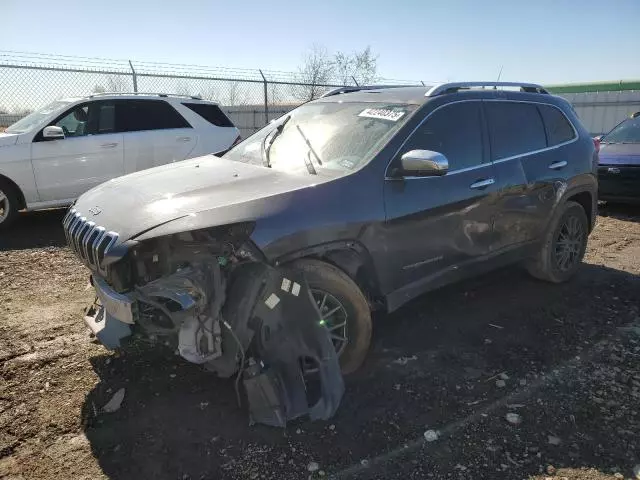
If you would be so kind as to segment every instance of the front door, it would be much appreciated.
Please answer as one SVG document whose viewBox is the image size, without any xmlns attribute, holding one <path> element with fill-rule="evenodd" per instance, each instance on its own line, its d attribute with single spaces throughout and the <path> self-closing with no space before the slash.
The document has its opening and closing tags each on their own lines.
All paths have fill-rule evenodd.
<svg viewBox="0 0 640 480">
<path fill-rule="evenodd" d="M 387 285 L 382 286 L 386 293 L 413 285 L 417 288 L 443 274 L 462 267 L 465 263 L 486 255 L 491 251 L 493 239 L 492 222 L 496 192 L 494 167 L 488 160 L 488 151 L 480 100 L 448 104 L 434 111 L 401 148 L 393 162 L 398 166 L 401 155 L 411 150 L 420 149 L 436 151 L 445 155 L 449 162 L 449 171 L 445 176 L 386 178 L 384 187 L 386 218 L 384 227 L 385 245 L 384 265 L 377 266 L 386 272 Z"/>
<path fill-rule="evenodd" d="M 61 127 L 65 133 L 65 139 L 46 140 L 40 131 L 35 137 L 31 147 L 31 152 L 36 183 L 41 201 L 62 201 L 76 198 L 86 191 L 110 179 L 124 174 L 122 133 L 116 133 L 115 122 L 115 111 L 113 102 L 105 101 L 97 101 L 74 106 L 55 121 L 50 124 Z"/>
</svg>

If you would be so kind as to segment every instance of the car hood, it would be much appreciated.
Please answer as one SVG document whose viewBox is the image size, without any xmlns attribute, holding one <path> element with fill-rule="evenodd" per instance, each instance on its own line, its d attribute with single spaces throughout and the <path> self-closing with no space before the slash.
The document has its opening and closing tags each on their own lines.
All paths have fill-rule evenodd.
<svg viewBox="0 0 640 480">
<path fill-rule="evenodd" d="M 0 147 L 6 146 L 10 146 L 16 144 L 19 134 L 15 134 L 7 133 L 2 132 L 1 134 L 0 132 Z"/>
<path fill-rule="evenodd" d="M 636 165 L 640 166 L 640 144 L 606 144 L 602 143 L 599 154 L 599 165 Z"/>
<path fill-rule="evenodd" d="M 137 237 L 146 232 L 174 220 L 187 218 L 185 230 L 209 227 L 256 219 L 276 209 L 280 209 L 291 197 L 290 193 L 301 188 L 312 186 L 322 181 L 321 177 L 309 175 L 295 175 L 264 167 L 232 161 L 210 155 L 146 170 L 108 181 L 82 195 L 75 204 L 74 208 L 89 220 L 119 235 L 119 243 Z"/>
</svg>

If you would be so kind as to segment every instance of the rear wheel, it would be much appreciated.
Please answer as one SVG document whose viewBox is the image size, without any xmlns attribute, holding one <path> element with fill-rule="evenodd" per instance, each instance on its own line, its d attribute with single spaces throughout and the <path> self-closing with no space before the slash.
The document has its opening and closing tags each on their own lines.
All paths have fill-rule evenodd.
<svg viewBox="0 0 640 480">
<path fill-rule="evenodd" d="M 330 264 L 314 259 L 304 259 L 295 262 L 294 267 L 304 272 L 309 287 L 322 316 L 321 320 L 328 330 L 339 360 L 342 372 L 346 374 L 354 372 L 360 367 L 366 356 L 371 341 L 371 316 L 368 303 L 359 287 L 348 275 L 338 268 Z"/>
<path fill-rule="evenodd" d="M 562 208 L 557 211 L 553 218 L 540 250 L 527 266 L 529 273 L 535 277 L 543 280 L 555 283 L 563 282 L 572 277 L 579 267 L 586 250 L 588 235 L 588 221 L 583 207 L 576 202 L 568 201 Z"/>
<path fill-rule="evenodd" d="M 18 197 L 13 187 L 3 182 L 0 181 L 0 230 L 9 227 L 16 219 L 18 215 L 18 210 L 19 206 Z"/>
</svg>

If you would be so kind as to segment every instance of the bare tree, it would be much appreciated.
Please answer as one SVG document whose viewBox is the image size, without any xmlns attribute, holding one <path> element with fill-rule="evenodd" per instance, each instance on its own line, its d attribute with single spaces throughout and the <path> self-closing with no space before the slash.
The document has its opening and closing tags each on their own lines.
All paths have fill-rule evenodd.
<svg viewBox="0 0 640 480">
<path fill-rule="evenodd" d="M 247 105 L 247 92 L 242 88 L 242 84 L 237 81 L 229 81 L 227 89 L 228 93 L 226 101 L 226 105 L 232 106 L 243 105 Z"/>
<path fill-rule="evenodd" d="M 355 82 L 359 85 L 371 84 L 378 80 L 377 71 L 377 62 L 378 56 L 374 54 L 368 45 L 364 50 L 350 54 L 342 52 L 337 52 L 333 58 L 335 75 L 340 82 L 344 85 L 349 85 Z"/>
<path fill-rule="evenodd" d="M 334 75 L 334 66 L 333 61 L 324 47 L 315 44 L 307 53 L 304 58 L 302 66 L 298 68 L 297 79 L 302 85 L 295 89 L 295 96 L 304 101 L 309 101 L 319 97 L 324 93 L 325 89 L 322 84 L 328 84 Z"/>
<path fill-rule="evenodd" d="M 121 75 L 108 75 L 106 83 L 106 92 L 126 92 L 132 90 L 132 86 L 128 79 L 123 78 Z"/>
<path fill-rule="evenodd" d="M 92 91 L 92 93 L 102 93 L 106 92 L 106 88 L 100 85 L 95 85 Z"/>
<path fill-rule="evenodd" d="M 304 57 L 302 66 L 298 70 L 297 81 L 305 85 L 295 87 L 294 96 L 299 99 L 306 101 L 312 100 L 322 95 L 326 90 L 326 85 L 338 82 L 343 85 L 353 85 L 354 81 L 359 85 L 372 84 L 378 80 L 377 69 L 377 62 L 378 56 L 374 54 L 369 46 L 362 50 L 351 53 L 337 52 L 331 56 L 324 47 L 314 45 Z"/>
</svg>

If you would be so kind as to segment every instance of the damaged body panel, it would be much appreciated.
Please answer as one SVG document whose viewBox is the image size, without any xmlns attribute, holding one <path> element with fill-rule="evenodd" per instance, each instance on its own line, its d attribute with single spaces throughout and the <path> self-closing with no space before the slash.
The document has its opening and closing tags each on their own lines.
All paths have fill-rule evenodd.
<svg viewBox="0 0 640 480">
<path fill-rule="evenodd" d="M 339 362 L 327 329 L 322 325 L 320 313 L 301 273 L 271 266 L 263 262 L 243 260 L 232 253 L 236 249 L 246 256 L 252 255 L 230 233 L 217 237 L 214 232 L 194 232 L 161 239 L 133 250 L 130 277 L 145 280 L 143 285 L 131 284 L 127 294 L 117 292 L 96 274 L 91 277 L 98 298 L 85 317 L 85 322 L 104 346 L 114 349 L 121 347 L 126 338 L 135 334 L 147 340 L 172 347 L 187 361 L 201 365 L 222 377 L 241 375 L 247 366 L 244 380 L 252 421 L 283 427 L 288 420 L 307 414 L 313 419 L 326 419 L 335 413 L 344 391 Z M 319 398 L 309 399 L 307 383 L 312 381 L 318 384 Z M 314 369 L 313 377 L 305 375 L 305 365 L 312 364 Z"/>
</svg>

